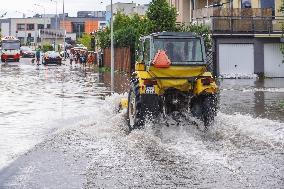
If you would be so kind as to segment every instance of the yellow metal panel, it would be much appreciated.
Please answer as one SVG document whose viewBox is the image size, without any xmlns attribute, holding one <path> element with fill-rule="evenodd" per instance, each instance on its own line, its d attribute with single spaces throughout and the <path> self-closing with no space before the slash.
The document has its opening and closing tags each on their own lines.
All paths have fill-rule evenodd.
<svg viewBox="0 0 284 189">
<path fill-rule="evenodd" d="M 135 66 L 135 70 L 138 71 L 144 71 L 145 69 L 145 64 L 143 63 L 136 63 Z"/>
<path fill-rule="evenodd" d="M 120 100 L 119 109 L 122 110 L 123 109 L 127 109 L 128 107 L 128 99 L 127 98 L 123 98 L 121 99 Z"/>
<path fill-rule="evenodd" d="M 194 94 L 197 95 L 199 95 L 204 92 L 213 94 L 217 93 L 218 89 L 218 88 L 215 82 L 210 84 L 211 85 L 206 85 L 206 86 L 202 84 L 201 79 L 197 79 L 194 90 Z"/>
<path fill-rule="evenodd" d="M 198 76 L 202 74 L 206 71 L 206 68 L 203 66 L 171 66 L 168 68 L 156 68 L 152 66 L 151 66 L 149 70 L 150 74 L 154 77 L 166 77 L 164 78 L 171 77 L 175 77 L 173 78 L 180 77 L 191 77 Z"/>
</svg>

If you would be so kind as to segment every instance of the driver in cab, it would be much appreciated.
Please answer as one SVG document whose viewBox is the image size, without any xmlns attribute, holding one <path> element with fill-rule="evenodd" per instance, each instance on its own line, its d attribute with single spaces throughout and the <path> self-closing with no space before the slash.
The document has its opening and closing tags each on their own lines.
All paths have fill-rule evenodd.
<svg viewBox="0 0 284 189">
<path fill-rule="evenodd" d="M 165 47 L 166 53 L 168 57 L 171 61 L 172 62 L 181 62 L 182 60 L 182 58 L 177 49 L 175 48 L 173 43 L 170 42 L 166 44 L 166 49 Z"/>
</svg>

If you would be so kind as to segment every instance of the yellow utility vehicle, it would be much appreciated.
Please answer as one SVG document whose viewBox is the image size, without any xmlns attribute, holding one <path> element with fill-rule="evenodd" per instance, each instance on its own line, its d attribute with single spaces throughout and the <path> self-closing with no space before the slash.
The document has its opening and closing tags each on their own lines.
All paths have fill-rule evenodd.
<svg viewBox="0 0 284 189">
<path fill-rule="evenodd" d="M 190 113 L 204 122 L 206 129 L 214 120 L 217 108 L 217 101 L 216 96 L 218 88 L 214 79 L 211 73 L 207 71 L 207 65 L 205 48 L 203 38 L 192 33 L 186 32 L 162 32 L 153 34 L 141 38 L 140 41 L 138 54 L 139 58 L 135 65 L 135 72 L 132 74 L 128 102 L 122 102 L 127 105 L 127 118 L 130 131 L 131 130 L 143 127 L 146 120 L 156 118 L 161 114 L 169 114 L 175 111 Z"/>
</svg>

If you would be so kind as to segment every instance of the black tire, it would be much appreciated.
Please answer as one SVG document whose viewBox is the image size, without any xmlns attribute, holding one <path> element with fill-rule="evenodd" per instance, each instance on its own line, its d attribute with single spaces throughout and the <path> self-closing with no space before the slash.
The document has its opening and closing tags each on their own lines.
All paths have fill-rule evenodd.
<svg viewBox="0 0 284 189">
<path fill-rule="evenodd" d="M 204 95 L 196 97 L 195 96 L 193 100 L 192 98 L 191 107 L 191 112 L 193 116 L 197 118 L 202 120 L 204 123 L 205 128 L 206 130 L 213 124 L 215 116 L 216 116 L 217 112 L 217 99 L 215 95 L 211 95 L 211 94 L 209 95 Z"/>
<path fill-rule="evenodd" d="M 213 124 L 215 116 L 216 116 L 217 110 L 217 100 L 215 96 L 216 95 L 208 95 L 203 98 L 203 120 L 205 128 L 207 128 Z"/>
<path fill-rule="evenodd" d="M 135 91 L 131 88 L 129 93 L 128 96 L 128 102 L 127 115 L 127 119 L 129 130 L 130 131 L 134 130 L 135 129 L 140 129 L 144 126 L 145 120 L 145 115 L 143 115 L 143 113 L 140 100 L 140 94 L 135 94 Z"/>
</svg>

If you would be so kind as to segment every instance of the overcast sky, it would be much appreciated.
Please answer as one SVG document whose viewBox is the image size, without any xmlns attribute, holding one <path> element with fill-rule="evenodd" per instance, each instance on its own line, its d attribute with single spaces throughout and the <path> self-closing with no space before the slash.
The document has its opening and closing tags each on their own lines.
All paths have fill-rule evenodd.
<svg viewBox="0 0 284 189">
<path fill-rule="evenodd" d="M 0 7 L 0 17 L 3 13 L 8 12 L 5 18 L 14 17 L 22 17 L 22 13 L 18 13 L 15 11 L 26 13 L 27 16 L 32 16 L 36 13 L 43 14 L 43 8 L 38 7 L 34 5 L 35 3 L 44 6 L 46 10 L 46 14 L 50 13 L 51 14 L 55 14 L 56 10 L 56 4 L 55 2 L 51 2 L 51 0 L 1 0 Z M 110 4 L 110 0 L 65 0 L 65 12 L 70 14 L 68 15 L 72 16 L 76 16 L 77 11 L 88 10 L 92 11 L 93 10 L 105 10 L 106 5 Z M 134 3 L 141 4 L 145 4 L 150 2 L 152 0 L 133 0 Z M 62 13 L 62 5 L 63 0 L 57 0 L 58 2 L 58 13 Z M 113 0 L 113 3 L 120 2 L 132 2 L 132 0 Z"/>
</svg>

